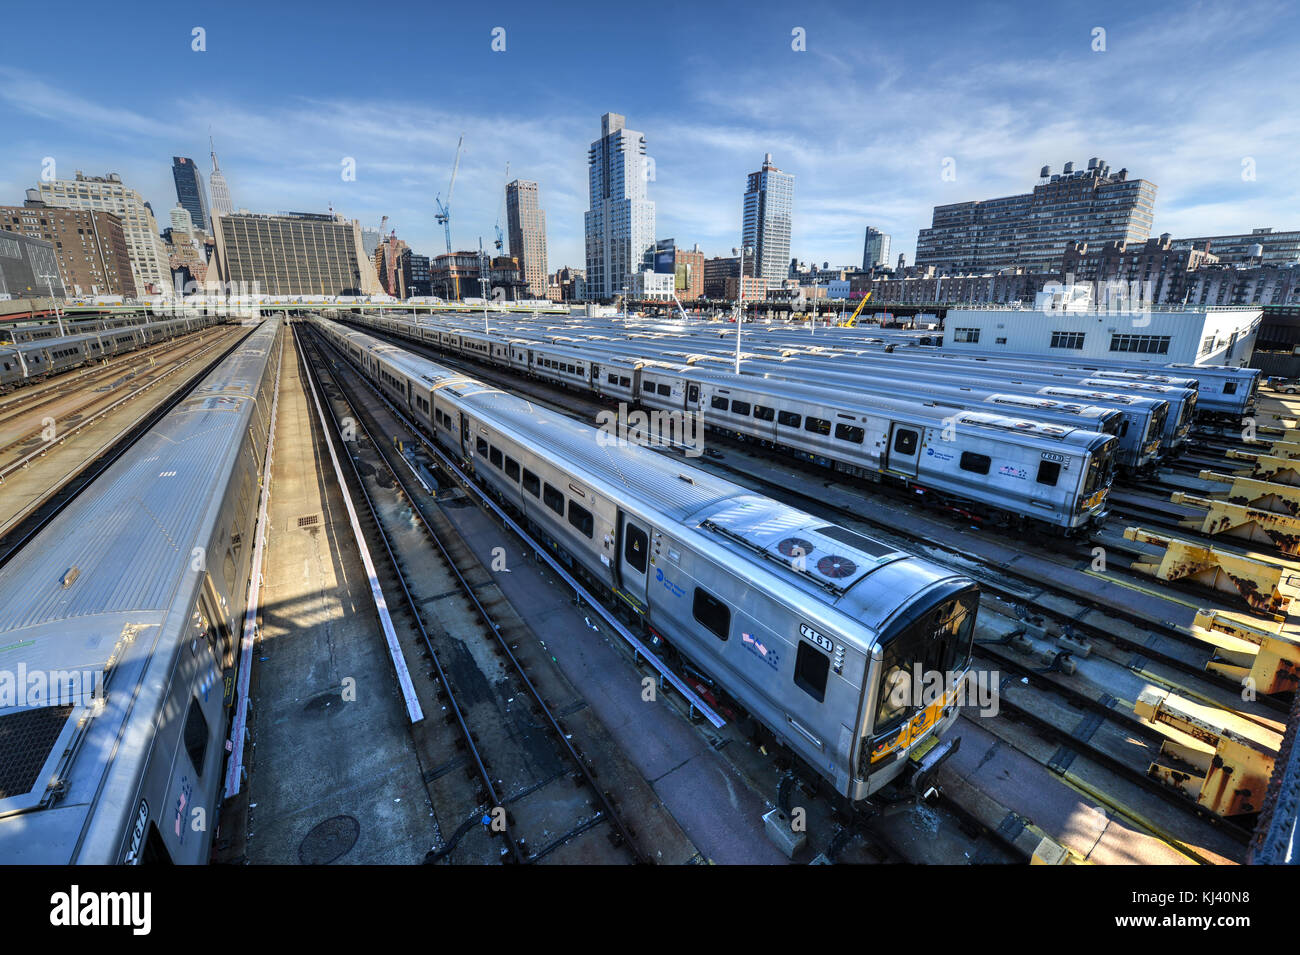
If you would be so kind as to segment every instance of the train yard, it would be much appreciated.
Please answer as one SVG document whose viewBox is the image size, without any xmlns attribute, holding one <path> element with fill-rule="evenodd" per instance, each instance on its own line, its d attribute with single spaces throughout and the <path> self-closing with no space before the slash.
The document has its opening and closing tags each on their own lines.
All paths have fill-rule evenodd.
<svg viewBox="0 0 1300 955">
<path fill-rule="evenodd" d="M 812 348 L 793 328 L 732 326 L 496 316 L 335 316 L 309 314 L 260 326 L 113 327 L 13 336 L 26 378 L 0 401 L 0 593 L 16 595 L 0 628 L 0 662 L 86 664 L 71 647 L 59 657 L 32 655 L 72 604 L 114 628 L 102 665 L 110 707 L 82 697 L 17 708 L 26 759 L 11 761 L 0 795 L 0 851 L 30 860 L 480 864 L 981 863 L 1241 865 L 1249 862 L 1288 801 L 1300 666 L 1300 408 L 1231 372 L 981 365 L 827 329 Z M 96 765 L 89 740 L 135 718 L 113 707 L 114 691 L 165 660 L 178 687 L 194 687 L 184 727 L 145 745 L 174 745 L 183 774 L 130 784 L 132 758 Z M 158 569 L 125 563 L 115 590 L 104 591 L 105 560 L 137 549 L 186 568 L 170 620 L 127 609 Z M 67 792 L 98 791 L 82 805 L 91 839 L 70 847 L 58 822 L 40 850 L 22 843 L 21 822 L 50 819 Z M 251 416 L 238 457 L 169 453 L 167 441 L 214 441 L 235 415 Z M 923 671 L 880 648 L 932 633 Z M 216 824 L 184 840 L 185 807 L 203 807 Z M 184 633 L 207 633 L 213 659 L 189 662 Z M 191 524 L 174 516 L 181 500 L 196 523 L 208 500 L 235 516 Z M 88 521 L 97 563 L 68 537 L 79 514 Z M 29 575 L 63 561 L 50 596 Z M 251 555 L 259 500 L 266 554 Z M 930 670 L 948 678 L 928 697 Z"/>
</svg>

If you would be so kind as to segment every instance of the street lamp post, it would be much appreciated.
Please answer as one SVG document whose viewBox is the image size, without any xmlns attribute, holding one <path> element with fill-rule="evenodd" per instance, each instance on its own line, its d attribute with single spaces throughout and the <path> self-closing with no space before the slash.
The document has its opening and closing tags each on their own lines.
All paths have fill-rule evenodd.
<svg viewBox="0 0 1300 955">
<path fill-rule="evenodd" d="M 740 375 L 741 348 L 741 329 L 744 317 L 744 259 L 747 251 L 752 254 L 752 248 L 743 244 L 739 249 L 733 248 L 733 254 L 739 254 L 739 267 L 737 309 L 737 329 L 734 373 Z"/>
<path fill-rule="evenodd" d="M 488 269 L 486 256 L 483 250 L 482 241 L 480 236 L 480 253 L 479 257 L 480 273 L 480 286 L 483 299 L 485 330 L 485 335 L 490 334 L 489 327 L 487 300 Z"/>
<path fill-rule="evenodd" d="M 61 315 L 58 306 L 53 290 L 52 280 L 54 276 L 51 272 L 42 275 L 47 281 L 53 309 L 54 307 L 60 337 L 64 336 L 64 328 Z"/>
</svg>

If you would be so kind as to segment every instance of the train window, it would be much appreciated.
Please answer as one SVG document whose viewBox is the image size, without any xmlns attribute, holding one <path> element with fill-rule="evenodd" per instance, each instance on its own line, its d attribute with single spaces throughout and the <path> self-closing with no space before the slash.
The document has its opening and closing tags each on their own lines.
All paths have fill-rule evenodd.
<svg viewBox="0 0 1300 955">
<path fill-rule="evenodd" d="M 786 411 L 779 411 L 777 416 L 778 424 L 794 428 L 798 428 L 801 423 L 801 415 Z"/>
<path fill-rule="evenodd" d="M 491 447 L 489 451 L 489 459 L 491 464 L 498 469 L 503 469 L 503 456 L 501 451 L 495 447 Z"/>
<path fill-rule="evenodd" d="M 980 474 L 989 474 L 991 458 L 986 455 L 966 451 L 961 454 L 959 465 L 962 470 Z"/>
<path fill-rule="evenodd" d="M 505 460 L 504 470 L 508 478 L 517 482 L 520 477 L 520 466 L 517 461 L 507 456 Z"/>
<path fill-rule="evenodd" d="M 479 437 L 476 440 L 476 451 L 481 456 L 486 456 L 488 452 L 488 444 L 485 438 Z"/>
<path fill-rule="evenodd" d="M 1223 393 L 1227 395 L 1235 394 L 1237 390 L 1237 382 L 1230 381 L 1225 383 L 1224 386 Z"/>
<path fill-rule="evenodd" d="M 1039 466 L 1036 480 L 1038 484 L 1050 486 L 1056 486 L 1059 475 L 1061 466 L 1058 462 L 1041 461 Z"/>
<path fill-rule="evenodd" d="M 893 449 L 896 453 L 906 455 L 911 455 L 915 453 L 917 449 L 918 439 L 918 432 L 908 429 L 899 429 L 895 434 Z"/>
<path fill-rule="evenodd" d="M 662 383 L 658 385 L 658 394 L 662 396 L 670 396 L 671 392 L 671 388 L 670 385 Z"/>
<path fill-rule="evenodd" d="M 540 496 L 540 480 L 536 474 L 526 469 L 523 470 L 522 485 L 526 491 L 535 497 Z"/>
<path fill-rule="evenodd" d="M 865 429 L 859 426 L 849 425 L 841 423 L 837 423 L 835 429 L 835 438 L 857 444 L 861 444 L 865 437 Z"/>
<path fill-rule="evenodd" d="M 795 664 L 794 683 L 819 702 L 824 701 L 830 661 L 826 655 L 805 641 L 799 641 Z"/>
<path fill-rule="evenodd" d="M 1129 420 L 1125 418 L 1121 421 L 1118 433 L 1118 437 L 1124 437 L 1127 435 L 1129 427 Z"/>
<path fill-rule="evenodd" d="M 715 409 L 727 411 L 729 404 L 728 399 L 714 395 L 711 400 L 711 406 Z"/>
<path fill-rule="evenodd" d="M 591 538 L 593 531 L 593 517 L 591 512 L 571 500 L 568 505 L 568 522 L 586 537 Z"/>
<path fill-rule="evenodd" d="M 698 385 L 692 384 L 688 386 L 688 400 L 693 403 L 697 402 L 699 399 L 699 392 Z"/>
<path fill-rule="evenodd" d="M 624 554 L 626 562 L 640 573 L 645 573 L 647 564 L 648 540 L 646 533 L 638 527 L 629 522 L 625 526 L 626 536 Z"/>
<path fill-rule="evenodd" d="M 656 389 L 654 381 L 647 379 L 643 379 L 642 389 L 643 393 L 654 394 Z"/>
<path fill-rule="evenodd" d="M 619 383 L 621 387 L 626 387 L 630 388 L 631 385 L 630 378 L 626 377 L 619 377 Z"/>
<path fill-rule="evenodd" d="M 731 408 L 731 412 L 736 415 L 749 417 L 751 411 L 751 403 L 737 400 L 733 400 Z"/>
<path fill-rule="evenodd" d="M 612 373 L 607 375 L 608 383 L 612 385 L 618 385 L 618 376 Z"/>
<path fill-rule="evenodd" d="M 694 591 L 693 612 L 694 619 L 720 639 L 724 641 L 728 639 L 731 613 L 727 606 L 702 588 L 696 587 Z"/>
<path fill-rule="evenodd" d="M 804 430 L 808 432 L 824 435 L 830 434 L 831 430 L 831 421 L 824 419 L 810 416 L 805 419 Z"/>
<path fill-rule="evenodd" d="M 192 697 L 184 727 L 184 744 L 197 774 L 201 776 L 203 771 L 209 735 L 207 722 L 196 697 Z"/>
<path fill-rule="evenodd" d="M 774 420 L 775 412 L 772 408 L 760 405 L 755 405 L 753 412 L 754 417 L 763 421 L 770 421 Z"/>
<path fill-rule="evenodd" d="M 543 499 L 545 504 L 557 514 L 563 516 L 565 512 L 565 499 L 563 493 L 557 490 L 549 484 L 544 484 Z"/>
</svg>

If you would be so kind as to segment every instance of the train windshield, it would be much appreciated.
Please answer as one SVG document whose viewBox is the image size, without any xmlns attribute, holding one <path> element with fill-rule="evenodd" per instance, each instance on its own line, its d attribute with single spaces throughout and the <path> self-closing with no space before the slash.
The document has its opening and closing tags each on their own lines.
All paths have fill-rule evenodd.
<svg viewBox="0 0 1300 955">
<path fill-rule="evenodd" d="M 898 628 L 882 642 L 882 674 L 873 731 L 877 735 L 893 731 L 914 714 L 939 701 L 926 696 L 935 696 L 933 687 L 941 687 L 939 695 L 952 688 L 969 665 L 979 594 L 977 586 L 970 585 L 935 605 L 916 619 Z"/>
<path fill-rule="evenodd" d="M 1150 428 L 1147 435 L 1147 440 L 1151 441 L 1159 439 L 1163 436 L 1165 421 L 1167 417 L 1169 407 L 1167 402 L 1161 402 L 1159 406 L 1153 411 L 1151 419 Z"/>
<path fill-rule="evenodd" d="M 1112 480 L 1112 467 L 1113 451 L 1115 443 L 1113 439 L 1109 439 L 1092 449 L 1090 463 L 1083 490 L 1083 495 L 1088 496 L 1103 488 L 1111 486 Z"/>
</svg>

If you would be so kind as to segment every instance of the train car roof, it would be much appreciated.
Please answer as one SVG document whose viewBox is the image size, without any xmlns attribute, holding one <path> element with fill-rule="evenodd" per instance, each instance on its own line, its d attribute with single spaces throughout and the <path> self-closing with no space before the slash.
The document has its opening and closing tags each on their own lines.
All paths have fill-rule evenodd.
<svg viewBox="0 0 1300 955">
<path fill-rule="evenodd" d="M 0 724 L 14 731 L 0 748 L 0 816 L 41 804 L 53 771 L 80 723 L 93 715 L 98 740 L 112 743 L 136 700 L 131 683 L 143 675 L 178 594 L 186 584 L 194 588 L 203 571 L 194 568 L 191 548 L 223 497 L 222 484 L 239 445 L 234 436 L 244 431 L 279 320 L 274 318 L 257 329 L 184 400 L 146 434 L 0 570 L 0 649 L 6 670 L 21 667 L 27 672 L 95 674 L 109 694 L 107 706 L 99 699 L 93 679 L 79 680 L 74 697 L 56 706 L 46 702 L 0 697 Z M 80 788 L 64 797 L 64 806 L 92 795 Z M 121 745 L 141 746 L 144 740 L 128 737 Z M 107 760 L 107 749 L 96 758 Z"/>
</svg>

